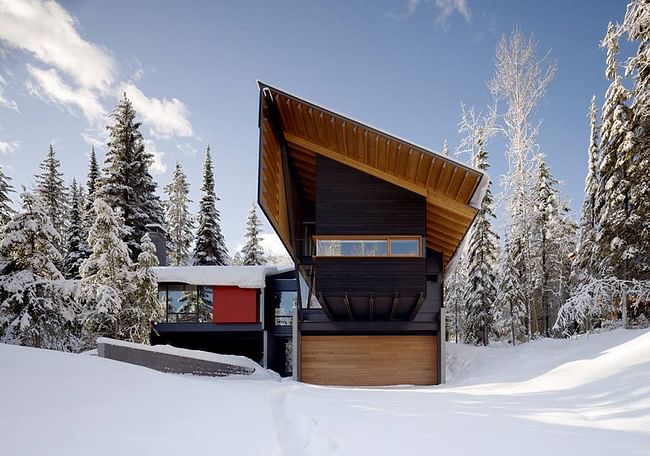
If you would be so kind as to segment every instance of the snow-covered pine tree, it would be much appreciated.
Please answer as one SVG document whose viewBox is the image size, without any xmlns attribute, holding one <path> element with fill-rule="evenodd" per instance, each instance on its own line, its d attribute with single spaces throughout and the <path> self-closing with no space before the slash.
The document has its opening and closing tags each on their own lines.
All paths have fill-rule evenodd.
<svg viewBox="0 0 650 456">
<path fill-rule="evenodd" d="M 633 270 L 631 276 L 640 280 L 650 280 L 650 3 L 646 0 L 633 0 L 629 3 L 622 27 L 622 31 L 627 33 L 629 40 L 638 42 L 636 53 L 626 64 L 626 76 L 633 78 L 634 82 L 630 107 L 632 112 L 635 147 L 629 151 L 630 160 L 627 164 L 627 172 L 631 186 L 630 191 L 630 205 L 633 209 L 626 224 L 634 231 L 634 239 L 632 248 L 628 249 L 625 255 L 629 257 L 630 266 Z"/>
<path fill-rule="evenodd" d="M 448 141 L 445 139 L 443 143 L 442 153 L 445 157 L 449 157 L 450 155 L 449 150 Z"/>
<path fill-rule="evenodd" d="M 188 205 L 191 201 L 188 196 L 189 192 L 189 184 L 180 164 L 177 161 L 172 180 L 164 189 L 167 199 L 164 203 L 167 227 L 167 233 L 169 264 L 172 266 L 182 266 L 188 264 L 190 255 L 193 238 L 194 218 L 188 209 Z"/>
<path fill-rule="evenodd" d="M 80 279 L 79 267 L 87 256 L 88 250 L 84 236 L 83 222 L 82 217 L 83 203 L 81 190 L 74 178 L 69 192 L 71 197 L 67 231 L 66 236 L 66 249 L 63 264 L 63 273 L 67 279 Z"/>
<path fill-rule="evenodd" d="M 123 241 L 125 230 L 122 217 L 100 198 L 95 198 L 94 206 L 95 220 L 89 232 L 88 243 L 91 250 L 91 256 L 83 262 L 80 268 L 84 303 L 83 318 L 84 340 L 87 347 L 93 347 L 97 337 L 108 337 L 117 338 L 121 336 L 120 314 L 125 301 L 129 299 L 133 294 L 135 279 L 133 272 L 133 266 L 126 243 Z"/>
<path fill-rule="evenodd" d="M 246 224 L 246 235 L 245 233 L 246 242 L 241 251 L 242 258 L 241 260 L 243 265 L 261 265 L 265 263 L 264 255 L 264 251 L 261 245 L 260 237 L 262 224 L 257 215 L 255 203 L 253 201 Z"/>
<path fill-rule="evenodd" d="M 632 111 L 627 105 L 631 93 L 623 86 L 617 70 L 618 40 L 618 32 L 615 26 L 610 22 L 607 33 L 602 44 L 607 50 L 607 61 L 606 76 L 612 81 L 608 89 L 602 111 L 602 122 L 600 134 L 600 143 L 601 157 L 599 168 L 600 178 L 596 211 L 598 215 L 597 256 L 600 260 L 599 273 L 602 278 L 616 277 L 620 279 L 634 278 L 636 253 L 638 252 L 638 239 L 635 232 L 638 228 L 626 222 L 634 215 L 634 208 L 630 203 L 630 183 L 629 168 L 633 161 L 635 140 L 634 136 Z"/>
<path fill-rule="evenodd" d="M 467 280 L 464 292 L 465 304 L 465 341 L 478 345 L 488 345 L 490 336 L 493 332 L 494 306 L 497 294 L 495 269 L 498 246 L 498 237 L 492 228 L 492 221 L 495 217 L 490 182 L 470 231 L 467 252 Z M 477 153 L 474 159 L 474 164 L 478 169 L 485 171 L 489 168 L 488 157 L 483 130 L 479 128 L 475 137 Z"/>
<path fill-rule="evenodd" d="M 70 304 L 74 293 L 69 284 L 63 281 L 63 277 L 56 264 L 61 262 L 61 255 L 57 248 L 59 234 L 53 226 L 51 222 L 45 206 L 37 196 L 25 191 L 21 194 L 22 208 L 4 227 L 0 244 L 0 256 L 8 261 L 0 276 L 0 342 L 63 350 L 70 349 L 70 335 L 67 330 L 70 321 L 74 320 L 74 313 Z"/>
<path fill-rule="evenodd" d="M 65 237 L 68 206 L 68 196 L 62 172 L 60 170 L 60 162 L 56 157 L 53 146 L 50 144 L 46 157 L 40 165 L 41 173 L 35 176 L 36 182 L 35 193 L 41 200 L 51 221 L 53 226 L 59 235 L 56 246 L 59 252 L 63 252 L 65 247 L 64 242 Z"/>
<path fill-rule="evenodd" d="M 5 224 L 9 222 L 16 212 L 12 206 L 12 201 L 9 195 L 10 193 L 14 192 L 14 190 L 10 183 L 11 179 L 9 176 L 5 175 L 1 168 L 0 171 L 0 227 L 4 226 Z"/>
<path fill-rule="evenodd" d="M 133 294 L 128 301 L 123 302 L 120 314 L 120 338 L 137 343 L 147 343 L 149 339 L 149 333 L 153 324 L 159 322 L 163 316 L 163 310 L 158 298 L 158 287 L 155 275 L 151 268 L 158 266 L 158 260 L 156 254 L 156 248 L 147 233 L 140 241 L 141 248 L 135 273 L 135 282 Z"/>
<path fill-rule="evenodd" d="M 443 292 L 446 322 L 446 330 L 447 340 L 452 340 L 457 343 L 465 340 L 465 324 L 466 306 L 464 294 L 467 281 L 467 249 L 465 245 L 458 254 L 459 255 L 455 265 L 444 281 L 444 287 Z"/>
<path fill-rule="evenodd" d="M 519 247 L 516 243 L 514 248 L 506 237 L 498 262 L 496 286 L 498 291 L 495 303 L 495 324 L 494 329 L 497 337 L 507 340 L 514 345 L 528 339 L 528 319 L 526 297 L 522 295 L 521 276 L 522 272 L 514 261 L 521 255 L 516 251 L 512 253 L 511 249 Z"/>
<path fill-rule="evenodd" d="M 531 276 L 533 287 L 533 332 L 548 337 L 555 320 L 555 316 L 560 305 L 560 296 L 566 296 L 570 271 L 570 259 L 575 247 L 575 224 L 571 221 L 569 205 L 561 201 L 557 180 L 553 177 L 545 161 L 545 157 L 541 153 L 536 156 L 537 167 L 532 216 L 531 249 Z"/>
<path fill-rule="evenodd" d="M 227 265 L 229 261 L 227 249 L 220 225 L 220 214 L 216 207 L 217 198 L 214 187 L 215 186 L 210 149 L 209 145 L 206 150 L 203 171 L 203 181 L 201 189 L 202 193 L 199 209 L 198 220 L 198 227 L 196 235 L 196 241 L 194 253 L 194 265 Z"/>
<path fill-rule="evenodd" d="M 101 175 L 96 156 L 95 150 L 93 145 L 91 151 L 87 176 L 87 184 L 86 182 L 87 194 L 85 212 L 89 214 L 93 212 L 92 211 L 94 204 L 95 195 L 100 183 Z"/>
<path fill-rule="evenodd" d="M 100 179 L 98 187 L 92 197 L 100 197 L 115 210 L 119 210 L 127 230 L 125 239 L 132 259 L 136 260 L 140 250 L 139 241 L 147 231 L 147 225 L 152 224 L 163 225 L 163 214 L 159 199 L 155 194 L 156 185 L 148 170 L 153 159 L 152 155 L 146 152 L 142 135 L 139 129 L 142 123 L 136 121 L 136 113 L 125 93 L 123 98 L 114 109 L 111 115 L 114 124 L 107 126 L 110 138 L 105 161 L 104 176 Z"/>
<path fill-rule="evenodd" d="M 585 182 L 585 194 L 582 208 L 580 224 L 580 234 L 572 274 L 572 283 L 575 288 L 587 282 L 596 275 L 596 267 L 594 259 L 595 238 L 597 229 L 597 215 L 595 211 L 599 178 L 598 166 L 599 156 L 599 141 L 597 119 L 596 96 L 592 97 L 589 113 L 590 125 L 590 139 L 588 151 L 588 170 Z"/>
<path fill-rule="evenodd" d="M 506 157 L 509 169 L 503 179 L 503 198 L 506 208 L 506 235 L 511 241 L 510 248 L 505 250 L 506 254 L 516 255 L 506 263 L 518 270 L 518 279 L 511 284 L 520 288 L 515 294 L 524 300 L 527 318 L 528 338 L 532 337 L 532 294 L 533 286 L 530 267 L 531 261 L 531 205 L 534 182 L 534 157 L 538 127 L 531 122 L 534 111 L 555 74 L 556 66 L 548 61 L 549 53 L 538 59 L 536 49 L 537 45 L 532 38 L 526 39 L 519 30 L 515 30 L 509 38 L 502 37 L 497 47 L 495 60 L 496 68 L 495 74 L 489 86 L 496 102 L 505 101 L 506 111 L 501 116 L 503 125 L 502 129 L 507 143 Z"/>
</svg>

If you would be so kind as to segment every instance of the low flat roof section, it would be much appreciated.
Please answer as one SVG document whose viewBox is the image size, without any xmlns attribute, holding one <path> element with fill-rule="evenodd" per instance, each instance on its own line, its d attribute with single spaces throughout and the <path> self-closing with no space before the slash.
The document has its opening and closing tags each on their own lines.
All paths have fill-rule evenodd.
<svg viewBox="0 0 650 456">
<path fill-rule="evenodd" d="M 449 265 L 476 215 L 489 181 L 487 174 L 451 158 L 434 152 L 268 85 L 258 81 L 260 93 L 260 143 L 258 199 L 261 207 L 287 249 L 292 253 L 282 162 L 281 147 L 285 146 L 297 172 L 305 197 L 314 200 L 316 180 L 316 155 L 326 157 L 423 196 L 427 202 L 427 247 L 442 253 L 444 266 Z"/>
<path fill-rule="evenodd" d="M 152 268 L 158 283 L 181 283 L 191 285 L 214 286 L 233 286 L 241 288 L 253 288 L 260 289 L 265 287 L 265 283 L 266 277 L 285 272 L 294 270 L 294 266 L 178 266 L 163 266 Z"/>
</svg>

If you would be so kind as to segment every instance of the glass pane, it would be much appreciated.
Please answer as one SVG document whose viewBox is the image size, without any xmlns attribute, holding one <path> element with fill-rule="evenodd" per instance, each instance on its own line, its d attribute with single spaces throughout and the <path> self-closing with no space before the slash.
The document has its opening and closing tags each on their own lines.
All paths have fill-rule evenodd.
<svg viewBox="0 0 650 456">
<path fill-rule="evenodd" d="M 199 289 L 199 313 L 199 322 L 212 322 L 213 304 L 213 287 L 209 286 L 200 286 Z"/>
<path fill-rule="evenodd" d="M 184 286 L 180 285 L 169 285 L 167 295 L 167 309 L 168 313 L 174 313 L 179 312 L 182 305 L 181 300 L 183 296 Z"/>
<path fill-rule="evenodd" d="M 391 255 L 419 256 L 419 240 L 415 239 L 391 239 Z"/>
<path fill-rule="evenodd" d="M 365 241 L 361 241 L 362 245 L 362 256 L 387 256 L 387 240 L 367 240 Z"/>
<path fill-rule="evenodd" d="M 192 286 L 186 285 L 184 290 L 179 300 L 180 305 L 178 311 L 180 313 L 196 313 L 196 306 L 198 299 L 197 290 L 197 286 Z"/>
<path fill-rule="evenodd" d="M 159 287 L 158 294 L 158 300 L 162 310 L 166 313 L 166 304 L 167 300 L 166 289 L 166 285 L 162 285 Z"/>
<path fill-rule="evenodd" d="M 322 256 L 341 256 L 341 245 L 339 241 L 333 240 L 317 240 L 317 255 Z"/>
<path fill-rule="evenodd" d="M 297 296 L 297 292 L 293 291 L 282 291 L 275 294 L 275 318 L 274 324 L 278 326 L 286 326 L 292 324 L 293 309 L 296 304 Z"/>
</svg>

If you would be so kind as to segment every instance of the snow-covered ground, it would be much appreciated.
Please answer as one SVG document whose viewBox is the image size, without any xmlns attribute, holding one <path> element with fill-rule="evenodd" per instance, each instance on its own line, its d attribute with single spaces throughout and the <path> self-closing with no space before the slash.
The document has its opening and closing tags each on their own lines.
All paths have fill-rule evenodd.
<svg viewBox="0 0 650 456">
<path fill-rule="evenodd" d="M 650 455 L 650 330 L 618 330 L 573 340 L 542 340 L 514 348 L 505 346 L 482 348 L 448 345 L 450 360 L 449 384 L 438 387 L 349 388 L 320 387 L 262 377 L 206 378 L 166 374 L 89 355 L 75 355 L 0 344 L 0 455 L 182 455 L 200 451 L 204 454 L 282 455 L 370 454 L 377 455 L 449 454 L 468 455 Z"/>
</svg>

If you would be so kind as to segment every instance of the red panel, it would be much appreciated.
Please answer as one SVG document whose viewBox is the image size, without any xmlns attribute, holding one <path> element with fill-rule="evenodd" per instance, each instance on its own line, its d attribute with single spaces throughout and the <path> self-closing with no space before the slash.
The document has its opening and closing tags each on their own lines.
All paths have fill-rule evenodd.
<svg viewBox="0 0 650 456">
<path fill-rule="evenodd" d="M 247 289 L 236 287 L 213 287 L 213 322 L 218 323 L 258 323 L 257 289 Z"/>
</svg>

